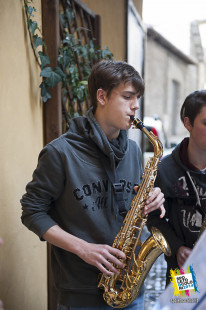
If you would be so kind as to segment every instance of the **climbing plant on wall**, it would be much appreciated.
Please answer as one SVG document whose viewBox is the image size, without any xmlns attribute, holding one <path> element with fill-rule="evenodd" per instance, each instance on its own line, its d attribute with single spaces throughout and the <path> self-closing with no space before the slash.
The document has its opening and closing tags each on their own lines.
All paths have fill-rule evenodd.
<svg viewBox="0 0 206 310">
<path fill-rule="evenodd" d="M 51 98 L 51 89 L 61 82 L 62 92 L 62 104 L 65 119 L 68 124 L 71 118 L 78 114 L 83 114 L 84 111 L 82 103 L 88 100 L 87 82 L 92 66 L 97 60 L 104 59 L 111 59 L 113 56 L 107 47 L 102 49 L 95 45 L 95 39 L 93 38 L 86 42 L 78 37 L 79 28 L 71 30 L 71 26 L 75 18 L 75 13 L 73 9 L 71 1 L 68 0 L 64 1 L 66 9 L 60 11 L 60 17 L 61 39 L 56 67 L 52 68 L 50 65 L 50 60 L 48 55 L 46 46 L 43 40 L 41 31 L 34 17 L 36 10 L 33 4 L 33 0 L 24 0 L 24 4 L 32 47 L 37 61 L 41 70 L 40 76 L 44 77 L 40 85 L 41 91 L 41 96 L 44 103 Z M 69 109 L 65 109 L 66 105 L 68 105 Z M 90 30 L 84 29 L 85 32 Z"/>
</svg>

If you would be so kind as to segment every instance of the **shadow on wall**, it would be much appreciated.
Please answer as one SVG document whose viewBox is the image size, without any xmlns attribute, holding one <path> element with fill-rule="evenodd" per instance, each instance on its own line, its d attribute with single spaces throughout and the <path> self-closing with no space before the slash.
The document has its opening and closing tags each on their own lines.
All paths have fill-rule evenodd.
<svg viewBox="0 0 206 310">
<path fill-rule="evenodd" d="M 0 300 L 0 310 L 4 310 L 3 302 Z M 1 237 L 0 240 L 0 247 L 3 243 L 3 241 Z"/>
</svg>

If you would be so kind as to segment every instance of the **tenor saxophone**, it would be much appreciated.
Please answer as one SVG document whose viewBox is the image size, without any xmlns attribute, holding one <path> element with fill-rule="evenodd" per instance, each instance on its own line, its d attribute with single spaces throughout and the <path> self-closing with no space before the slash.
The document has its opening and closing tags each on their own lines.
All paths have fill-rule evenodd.
<svg viewBox="0 0 206 310">
<path fill-rule="evenodd" d="M 144 170 L 142 177 L 142 181 L 138 188 L 137 194 L 133 198 L 130 209 L 127 213 L 122 226 L 113 243 L 113 247 L 122 251 L 126 254 L 125 267 L 122 269 L 119 268 L 119 274 L 114 274 L 110 277 L 102 273 L 97 287 L 104 289 L 103 298 L 109 306 L 116 308 L 126 307 L 136 299 L 139 293 L 141 287 L 151 267 L 160 254 L 164 253 L 169 256 L 171 252 L 169 245 L 164 237 L 157 228 L 153 227 L 151 236 L 143 242 L 140 241 L 140 237 L 147 220 L 147 215 L 144 214 L 144 209 L 145 203 L 149 194 L 153 188 L 157 172 L 157 168 L 159 161 L 162 156 L 163 148 L 161 143 L 157 137 L 153 133 L 148 131 L 140 120 L 132 118 L 133 127 L 140 129 L 148 138 L 153 145 L 154 149 L 154 156 L 149 159 Z"/>
</svg>

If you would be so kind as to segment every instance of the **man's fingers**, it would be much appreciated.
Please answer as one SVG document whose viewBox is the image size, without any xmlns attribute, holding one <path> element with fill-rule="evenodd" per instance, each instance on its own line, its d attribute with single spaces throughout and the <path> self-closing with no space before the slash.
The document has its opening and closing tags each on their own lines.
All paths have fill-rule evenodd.
<svg viewBox="0 0 206 310">
<path fill-rule="evenodd" d="M 116 248 L 111 247 L 113 246 L 105 245 L 101 245 L 89 244 L 90 250 L 88 253 L 90 254 L 83 257 L 82 257 L 86 262 L 91 264 L 95 266 L 103 273 L 109 276 L 110 276 L 115 273 L 118 274 L 120 269 L 124 268 L 125 264 L 124 263 L 124 259 L 125 261 L 126 257 L 125 253 Z"/>
<path fill-rule="evenodd" d="M 112 251 L 110 247 L 110 251 L 113 252 L 115 252 L 115 254 L 119 254 L 118 258 L 110 253 L 110 252 L 106 252 L 108 253 L 103 255 L 105 256 L 101 256 L 100 260 L 97 263 L 97 268 L 103 273 L 109 276 L 110 276 L 114 273 L 119 274 L 118 268 L 124 268 L 125 264 L 120 260 L 120 255 L 125 258 L 125 254 L 117 249 L 112 248 Z"/>
<path fill-rule="evenodd" d="M 110 247 L 109 252 L 114 256 L 119 257 L 117 258 L 122 258 L 124 261 L 126 258 L 126 257 L 125 253 L 116 248 Z"/>
<path fill-rule="evenodd" d="M 165 214 L 164 201 L 165 203 L 164 195 L 161 191 L 160 188 L 156 187 L 150 193 L 147 200 L 146 201 L 146 205 L 144 209 L 145 214 L 147 214 L 155 210 L 160 209 L 161 215 L 160 213 L 160 218 L 163 218 Z"/>
<path fill-rule="evenodd" d="M 159 208 L 161 213 L 160 216 L 160 218 L 163 218 L 165 216 L 166 212 L 165 208 L 163 207 L 165 206 L 162 206 Z"/>
<path fill-rule="evenodd" d="M 177 254 L 177 261 L 180 268 L 183 264 L 184 265 L 185 262 L 187 258 L 188 258 L 192 251 L 193 250 L 189 248 L 184 246 L 182 246 L 178 249 Z"/>
</svg>

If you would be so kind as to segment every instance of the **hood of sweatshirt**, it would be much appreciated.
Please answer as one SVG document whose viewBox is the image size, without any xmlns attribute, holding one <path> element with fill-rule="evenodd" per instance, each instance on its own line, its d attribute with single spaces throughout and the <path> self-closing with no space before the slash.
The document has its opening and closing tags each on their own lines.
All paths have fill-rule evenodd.
<svg viewBox="0 0 206 310">
<path fill-rule="evenodd" d="M 185 180 L 186 184 L 185 185 L 185 189 L 189 190 L 191 196 L 195 197 L 196 201 L 196 205 L 199 209 L 201 206 L 201 204 L 200 200 L 205 197 L 206 200 L 206 175 L 204 174 L 199 170 L 192 167 L 192 165 L 188 165 L 192 168 L 190 168 L 183 163 L 180 157 L 180 153 L 184 144 L 186 143 L 189 138 L 185 138 L 173 151 L 172 153 L 172 157 L 176 164 L 179 169 L 180 177 L 181 179 L 181 174 L 185 176 Z M 173 173 L 171 174 L 176 173 L 175 170 L 171 172 Z M 201 210 L 200 211 L 202 214 Z"/>
<path fill-rule="evenodd" d="M 95 118 L 91 108 L 89 109 L 85 117 L 78 117 L 72 120 L 72 122 L 68 132 L 65 134 L 65 138 L 69 140 L 70 143 L 75 143 L 75 147 L 81 148 L 83 152 L 84 151 L 91 152 L 93 156 L 98 157 L 100 153 L 105 155 L 105 157 L 109 158 L 111 168 L 114 169 L 123 158 L 126 154 L 128 150 L 128 145 L 127 132 L 123 130 L 120 131 L 118 138 L 110 141 L 107 138 L 105 134 Z M 95 154 L 93 144 L 95 144 L 97 148 L 97 152 Z"/>
<path fill-rule="evenodd" d="M 173 158 L 177 165 L 186 172 L 187 176 L 189 174 L 191 177 L 196 179 L 199 185 L 203 187 L 204 188 L 206 188 L 206 178 L 205 174 L 203 174 L 200 170 L 193 168 L 195 169 L 188 168 L 182 161 L 180 157 L 180 152 L 182 147 L 186 140 L 190 139 L 189 138 L 185 138 L 181 143 L 177 145 L 177 147 L 173 150 L 172 155 Z"/>
</svg>

